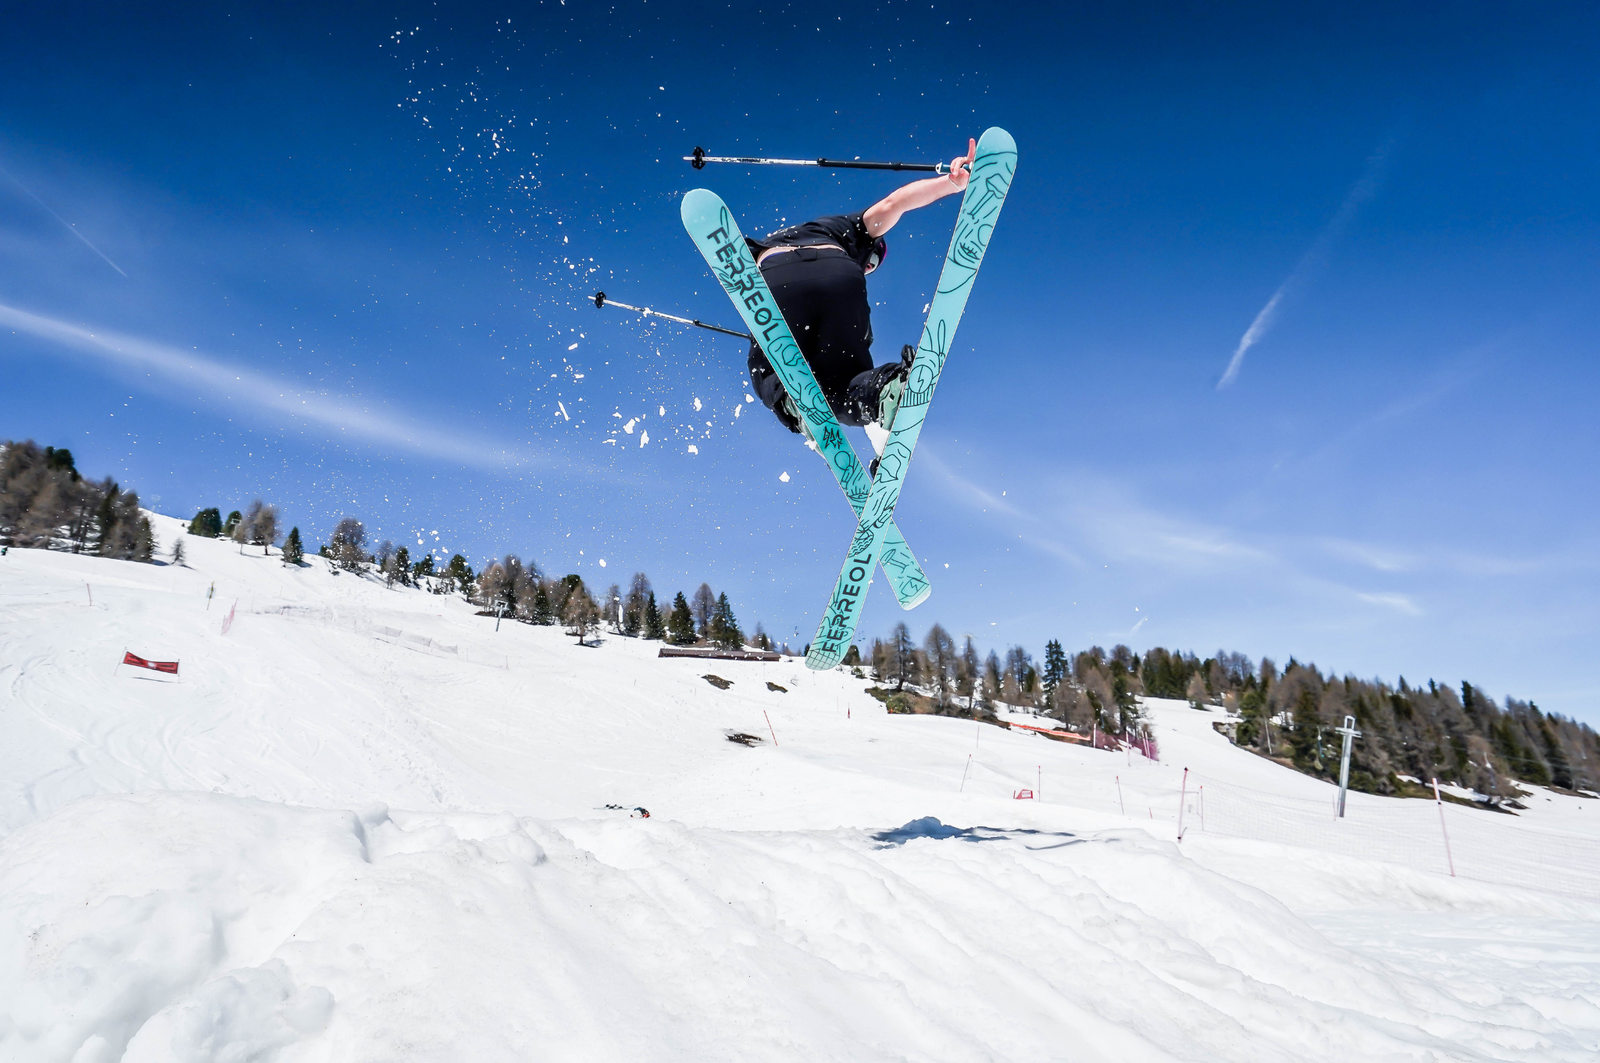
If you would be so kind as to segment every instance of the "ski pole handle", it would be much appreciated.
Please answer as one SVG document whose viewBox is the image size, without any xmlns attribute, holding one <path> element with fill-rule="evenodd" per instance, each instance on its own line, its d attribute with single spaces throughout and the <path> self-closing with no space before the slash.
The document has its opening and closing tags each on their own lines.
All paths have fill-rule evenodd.
<svg viewBox="0 0 1600 1063">
<path fill-rule="evenodd" d="M 691 156 L 683 156 L 684 161 L 689 161 L 694 169 L 703 169 L 707 163 L 725 163 L 749 165 L 785 165 L 833 168 L 927 172 L 938 174 L 947 174 L 951 171 L 948 163 L 926 164 L 922 163 L 884 162 L 852 160 L 833 160 L 825 158 L 809 159 L 792 159 L 708 156 L 702 147 L 697 146 Z"/>
<path fill-rule="evenodd" d="M 753 341 L 753 337 L 748 333 L 740 332 L 705 323 L 695 319 L 690 319 L 664 313 L 647 308 L 637 307 L 608 298 L 604 292 L 600 291 L 593 297 L 595 307 L 602 308 L 609 305 L 638 313 L 644 316 L 656 316 L 667 320 Z"/>
</svg>

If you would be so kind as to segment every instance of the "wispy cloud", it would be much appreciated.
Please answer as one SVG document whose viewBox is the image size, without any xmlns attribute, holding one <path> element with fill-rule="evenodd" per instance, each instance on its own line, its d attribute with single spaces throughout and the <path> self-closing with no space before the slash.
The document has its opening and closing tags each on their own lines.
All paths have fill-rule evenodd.
<svg viewBox="0 0 1600 1063">
<path fill-rule="evenodd" d="M 1422 615 L 1422 610 L 1407 596 L 1402 594 L 1390 592 L 1359 592 L 1354 595 L 1359 600 L 1371 604 L 1380 605 L 1410 615 Z"/>
<path fill-rule="evenodd" d="M 294 388 L 281 380 L 187 350 L 104 330 L 95 330 L 0 304 L 0 327 L 13 329 L 88 355 L 110 366 L 158 375 L 181 386 L 197 388 L 214 398 L 246 409 L 277 415 L 273 420 L 315 425 L 330 430 L 331 437 L 399 448 L 432 458 L 451 460 L 471 467 L 499 471 L 543 463 L 544 457 L 514 449 L 453 429 L 372 411 L 356 400 L 340 400 Z"/>
<path fill-rule="evenodd" d="M 1368 159 L 1363 173 L 1350 190 L 1336 213 L 1323 228 L 1313 243 L 1255 317 L 1243 335 L 1216 387 L 1219 391 L 1231 384 L 1241 370 L 1246 353 L 1262 339 L 1273 326 L 1282 303 L 1328 255 L 1333 245 L 1348 227 L 1362 205 L 1372 199 L 1381 184 L 1388 155 L 1394 144 L 1393 138 Z"/>
<path fill-rule="evenodd" d="M 74 226 L 63 218 L 30 189 L 8 171 L 0 166 L 0 172 L 86 246 L 121 275 L 126 278 L 128 274 L 95 245 Z"/>
</svg>

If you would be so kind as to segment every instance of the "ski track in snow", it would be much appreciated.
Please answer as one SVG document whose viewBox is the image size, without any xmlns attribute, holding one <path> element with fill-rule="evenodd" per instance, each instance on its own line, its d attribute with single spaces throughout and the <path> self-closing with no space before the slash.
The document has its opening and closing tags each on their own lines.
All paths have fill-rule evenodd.
<svg viewBox="0 0 1600 1063">
<path fill-rule="evenodd" d="M 1600 1043 L 1600 904 L 1583 897 L 1455 879 L 1424 869 L 1205 833 L 1174 841 L 1180 772 L 1309 801 L 1327 787 L 1231 747 L 1183 703 L 1151 703 L 1164 760 L 1158 764 L 949 718 L 889 716 L 847 672 L 809 673 L 799 658 L 773 664 L 655 658 L 656 644 L 609 636 L 581 649 L 558 629 L 492 622 L 461 601 L 268 558 L 187 536 L 190 568 L 147 566 L 15 549 L 0 564 L 0 1057 L 9 1060 L 797 1060 L 1593 1060 Z M 1569 799 L 1529 810 L 1529 822 L 1600 835 L 1600 811 Z M 182 664 L 178 680 L 115 665 L 123 650 Z M 735 745 L 728 732 L 766 735 L 769 717 L 780 744 Z M 649 807 L 649 820 L 603 811 L 604 804 Z M 160 540 L 170 545 L 182 522 L 156 517 Z M 1012 791 L 1039 785 L 1042 801 L 1012 801 Z M 704 681 L 707 671 L 734 680 L 726 692 Z"/>
</svg>

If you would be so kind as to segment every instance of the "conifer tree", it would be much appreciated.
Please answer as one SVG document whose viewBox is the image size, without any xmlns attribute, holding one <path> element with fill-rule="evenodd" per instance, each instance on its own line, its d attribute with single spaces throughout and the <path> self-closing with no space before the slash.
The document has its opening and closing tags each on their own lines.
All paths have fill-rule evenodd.
<svg viewBox="0 0 1600 1063">
<path fill-rule="evenodd" d="M 455 583 L 459 592 L 464 596 L 471 597 L 476 578 L 466 558 L 458 553 L 453 555 L 444 573 L 446 577 Z"/>
<path fill-rule="evenodd" d="M 725 592 L 716 599 L 708 625 L 708 633 L 711 641 L 721 649 L 736 649 L 743 645 L 743 638 Z"/>
<path fill-rule="evenodd" d="M 156 542 L 153 528 L 149 519 L 141 516 L 139 520 L 136 543 L 133 560 L 146 563 L 152 561 L 156 548 Z"/>
<path fill-rule="evenodd" d="M 219 509 L 215 507 L 199 510 L 189 526 L 187 534 L 210 538 L 216 538 L 221 534 L 222 526 L 222 519 Z"/>
<path fill-rule="evenodd" d="M 239 510 L 231 511 L 219 533 L 220 537 L 231 538 L 233 537 L 235 530 L 242 520 L 242 515 Z"/>
<path fill-rule="evenodd" d="M 182 538 L 174 541 L 171 553 L 172 563 L 177 566 L 185 566 L 185 551 Z"/>
<path fill-rule="evenodd" d="M 647 597 L 644 612 L 644 638 L 654 640 L 663 640 L 667 638 L 667 631 L 663 616 L 658 606 L 652 590 Z"/>
<path fill-rule="evenodd" d="M 297 566 L 302 563 L 304 551 L 298 527 L 293 527 L 285 541 L 280 557 L 283 564 Z"/>
<path fill-rule="evenodd" d="M 629 589 L 622 603 L 622 633 L 631 636 L 637 636 L 645 626 L 644 610 L 646 601 L 652 592 L 649 580 L 643 572 L 636 572 L 631 579 Z"/>
<path fill-rule="evenodd" d="M 1047 642 L 1044 657 L 1042 679 L 1047 708 L 1054 711 L 1056 692 L 1066 677 L 1067 667 L 1066 657 L 1059 641 L 1053 639 Z"/>
<path fill-rule="evenodd" d="M 540 580 L 535 593 L 533 607 L 530 614 L 531 623 L 542 626 L 552 626 L 555 622 L 555 613 L 546 581 Z"/>
<path fill-rule="evenodd" d="M 667 620 L 667 629 L 669 641 L 676 645 L 689 645 L 696 641 L 696 637 L 693 614 L 685 597 L 681 591 L 676 594 L 671 612 Z"/>
</svg>

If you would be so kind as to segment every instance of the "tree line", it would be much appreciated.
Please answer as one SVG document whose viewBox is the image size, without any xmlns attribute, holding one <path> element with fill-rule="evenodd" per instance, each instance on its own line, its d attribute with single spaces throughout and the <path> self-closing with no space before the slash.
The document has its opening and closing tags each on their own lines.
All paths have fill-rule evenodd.
<svg viewBox="0 0 1600 1063">
<path fill-rule="evenodd" d="M 690 598 L 681 591 L 663 608 L 645 572 L 635 572 L 626 591 L 614 583 L 597 599 L 579 574 L 551 577 L 536 562 L 508 553 L 475 572 L 464 555 L 456 554 L 441 568 L 430 553 L 413 563 L 407 547 L 387 541 L 370 550 L 365 527 L 359 519 L 347 515 L 337 525 L 319 553 L 343 571 L 361 571 L 371 565 L 390 584 L 417 586 L 438 593 L 459 593 L 487 614 L 541 626 L 561 624 L 580 641 L 605 624 L 618 635 L 663 641 L 675 645 L 706 644 L 728 649 L 740 648 L 748 642 L 725 592 L 718 594 L 703 582 Z M 772 645 L 758 623 L 751 643 L 765 649 Z"/>
<path fill-rule="evenodd" d="M 138 494 L 124 489 L 109 477 L 97 481 L 81 476 L 69 449 L 51 447 L 39 448 L 33 440 L 7 441 L 0 447 L 0 546 L 60 550 L 141 562 L 152 561 L 157 542 L 149 519 L 140 513 Z"/>
<path fill-rule="evenodd" d="M 1141 696 L 1188 699 L 1193 705 L 1221 704 L 1231 712 L 1231 740 L 1314 775 L 1332 779 L 1338 771 L 1338 728 L 1349 715 L 1363 734 L 1352 750 L 1351 786 L 1377 793 L 1405 793 L 1418 781 L 1438 777 L 1497 799 L 1515 796 L 1513 779 L 1570 790 L 1600 790 L 1600 736 L 1589 726 L 1508 696 L 1498 702 L 1467 681 L 1454 688 L 1429 680 L 1426 687 L 1328 674 L 1291 658 L 1285 668 L 1225 651 L 1208 658 L 1158 647 L 1139 655 L 1123 645 L 1066 653 L 1057 639 L 1049 641 L 1039 662 L 1022 645 L 981 655 L 969 636 L 960 643 L 937 622 L 918 643 L 903 622 L 885 639 L 873 639 L 868 662 L 853 645 L 844 663 L 871 667 L 877 680 L 924 694 L 939 713 L 990 714 L 1003 705 L 1044 711 L 1073 731 L 1132 736 L 1144 726 L 1138 700 Z M 536 564 L 508 554 L 476 573 L 461 553 L 439 568 L 430 553 L 413 562 L 406 547 L 386 541 L 371 548 L 362 521 L 345 516 L 318 552 L 338 569 L 355 572 L 371 566 L 385 582 L 463 595 L 486 612 L 538 625 L 564 624 L 581 642 L 604 623 L 618 634 L 686 645 L 774 647 L 759 625 L 747 640 L 727 596 L 702 583 L 690 597 L 680 591 L 663 607 L 644 572 L 634 574 L 626 590 L 613 583 L 598 601 L 577 574 L 548 578 Z M 149 518 L 140 513 L 138 495 L 108 477 L 95 481 L 81 475 L 69 450 L 22 441 L 0 443 L 0 546 L 60 550 L 142 562 L 152 561 L 158 545 Z M 189 524 L 188 534 L 270 549 L 277 544 L 282 521 L 276 508 L 259 500 L 224 517 L 219 507 L 201 509 Z M 281 544 L 284 564 L 301 565 L 305 547 L 295 526 Z M 182 540 L 172 545 L 173 562 L 183 563 Z"/>
<path fill-rule="evenodd" d="M 1271 659 L 1253 660 L 1239 653 L 1220 651 L 1212 658 L 1158 647 L 1139 654 L 1121 644 L 1108 652 L 1097 645 L 1070 655 L 1053 639 L 1038 662 L 1021 645 L 981 658 L 969 637 L 960 645 L 936 622 L 919 644 L 901 622 L 886 639 L 873 639 L 869 663 L 877 680 L 926 695 L 937 712 L 983 714 L 1001 705 L 1043 711 L 1079 734 L 1098 730 L 1131 737 L 1143 727 L 1139 697 L 1186 699 L 1194 706 L 1222 705 L 1233 719 L 1225 728 L 1236 745 L 1262 753 L 1306 773 L 1331 780 L 1337 777 L 1342 737 L 1335 733 L 1349 715 L 1362 734 L 1352 748 L 1350 786 L 1383 795 L 1416 792 L 1419 783 L 1435 778 L 1477 791 L 1495 801 L 1515 797 L 1514 780 L 1568 790 L 1600 791 L 1600 735 L 1587 725 L 1509 696 L 1498 702 L 1467 681 L 1457 689 L 1429 680 L 1426 687 L 1328 674 L 1292 658 L 1281 671 Z M 853 646 L 846 664 L 862 663 Z"/>
</svg>

